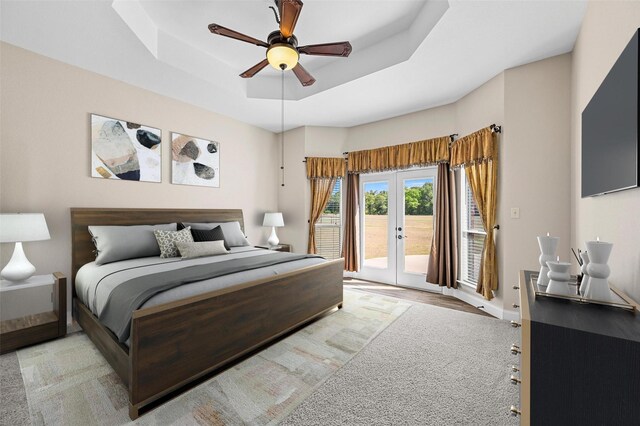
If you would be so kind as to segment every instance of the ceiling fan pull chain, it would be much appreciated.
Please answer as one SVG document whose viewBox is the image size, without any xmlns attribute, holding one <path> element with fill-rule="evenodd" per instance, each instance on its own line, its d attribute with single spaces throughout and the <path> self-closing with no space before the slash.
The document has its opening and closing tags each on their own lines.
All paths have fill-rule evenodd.
<svg viewBox="0 0 640 426">
<path fill-rule="evenodd" d="M 285 170 L 284 163 L 285 157 L 284 148 L 284 68 L 281 71 L 281 91 L 282 89 L 281 96 L 281 137 L 281 164 L 282 178 L 282 182 L 281 186 L 285 187 Z"/>
</svg>

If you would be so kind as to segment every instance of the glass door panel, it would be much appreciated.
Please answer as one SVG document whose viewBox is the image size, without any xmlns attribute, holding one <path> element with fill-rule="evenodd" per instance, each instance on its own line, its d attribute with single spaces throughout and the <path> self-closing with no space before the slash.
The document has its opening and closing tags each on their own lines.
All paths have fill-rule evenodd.
<svg viewBox="0 0 640 426">
<path fill-rule="evenodd" d="M 404 272 L 423 274 L 426 272 L 433 234 L 433 190 L 434 182 L 433 178 L 403 179 L 404 201 L 404 227 L 403 232 L 404 240 Z"/>
<path fill-rule="evenodd" d="M 421 288 L 440 292 L 440 287 L 426 283 L 426 275 L 433 235 L 434 213 L 434 193 L 436 182 L 436 169 L 425 169 L 397 173 L 397 192 L 398 196 L 397 205 L 398 212 L 397 217 L 397 284 Z"/>
<path fill-rule="evenodd" d="M 361 271 L 360 275 L 364 278 L 387 283 L 395 284 L 395 238 L 392 231 L 395 226 L 395 182 L 393 174 L 386 173 L 382 174 L 361 176 L 361 238 Z"/>
<path fill-rule="evenodd" d="M 364 230 L 364 265 L 379 268 L 388 268 L 388 230 L 389 226 L 388 209 L 389 205 L 388 201 L 389 185 L 388 181 L 380 182 L 368 182 L 364 184 L 364 208 L 365 212 L 363 232 Z"/>
</svg>

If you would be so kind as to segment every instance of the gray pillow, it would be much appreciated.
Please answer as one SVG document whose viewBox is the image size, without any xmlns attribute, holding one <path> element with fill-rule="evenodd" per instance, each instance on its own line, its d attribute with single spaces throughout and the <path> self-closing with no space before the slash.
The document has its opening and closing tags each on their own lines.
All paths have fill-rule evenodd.
<svg viewBox="0 0 640 426">
<path fill-rule="evenodd" d="M 181 223 L 185 227 L 190 227 L 196 230 L 210 230 L 218 226 L 220 226 L 223 233 L 225 241 L 229 247 L 249 246 L 250 244 L 243 233 L 238 220 L 233 222 L 200 223 Z"/>
<path fill-rule="evenodd" d="M 136 258 L 156 256 L 160 255 L 160 249 L 154 235 L 154 230 L 171 230 L 175 231 L 178 228 L 176 223 L 169 224 L 149 225 L 117 226 L 89 226 L 88 229 L 92 237 L 97 253 L 95 264 L 101 265 L 117 261 Z"/>
<path fill-rule="evenodd" d="M 176 242 L 175 244 L 179 251 L 182 258 L 186 259 L 225 254 L 229 252 L 225 249 L 223 240 L 216 240 L 218 241 L 194 242 Z"/>
<path fill-rule="evenodd" d="M 162 258 L 179 257 L 179 252 L 176 243 L 181 242 L 194 242 L 191 233 L 190 226 L 179 231 L 154 230 L 155 237 L 160 248 L 160 257 Z"/>
</svg>

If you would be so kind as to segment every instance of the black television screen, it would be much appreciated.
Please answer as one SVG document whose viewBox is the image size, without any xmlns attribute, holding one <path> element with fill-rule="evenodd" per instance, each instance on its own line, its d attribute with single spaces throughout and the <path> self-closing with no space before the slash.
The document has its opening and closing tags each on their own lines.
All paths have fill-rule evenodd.
<svg viewBox="0 0 640 426">
<path fill-rule="evenodd" d="M 638 140 L 639 122 L 639 32 L 637 32 L 619 57 L 582 114 L 582 197 L 594 196 L 639 186 L 638 178 L 640 159 L 640 149 Z"/>
</svg>

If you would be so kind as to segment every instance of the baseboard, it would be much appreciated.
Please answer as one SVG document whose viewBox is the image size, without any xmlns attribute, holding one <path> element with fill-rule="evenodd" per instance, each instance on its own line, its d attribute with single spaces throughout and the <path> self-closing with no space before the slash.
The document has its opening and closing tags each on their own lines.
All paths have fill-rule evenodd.
<svg viewBox="0 0 640 426">
<path fill-rule="evenodd" d="M 506 320 L 518 320 L 519 316 L 518 312 L 513 310 L 505 310 L 491 303 L 478 294 L 464 291 L 460 289 L 455 289 L 444 287 L 442 287 L 442 294 L 445 295 L 452 296 L 486 312 L 491 315 L 499 319 Z M 347 279 L 354 278 L 361 279 L 356 276 L 357 273 L 353 272 L 343 271 L 343 277 Z M 365 278 L 361 280 L 367 281 Z M 417 289 L 421 291 L 425 289 Z"/>
<path fill-rule="evenodd" d="M 499 319 L 506 320 L 516 320 L 520 318 L 516 311 L 509 310 L 505 310 L 502 308 L 493 304 L 486 300 L 481 296 L 474 293 L 470 293 L 459 289 L 448 288 L 444 287 L 443 290 L 443 294 L 452 296 L 469 304 L 478 308 Z"/>
</svg>

